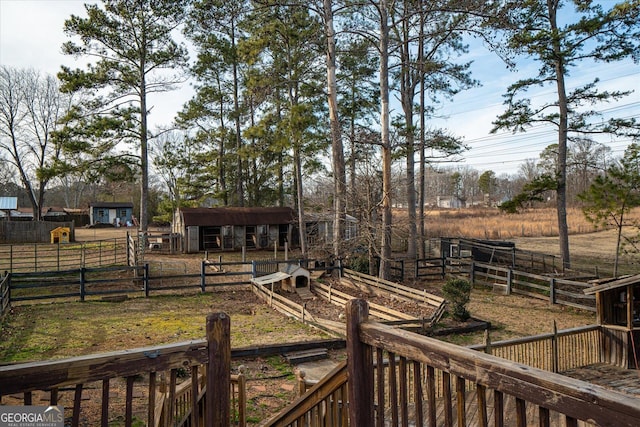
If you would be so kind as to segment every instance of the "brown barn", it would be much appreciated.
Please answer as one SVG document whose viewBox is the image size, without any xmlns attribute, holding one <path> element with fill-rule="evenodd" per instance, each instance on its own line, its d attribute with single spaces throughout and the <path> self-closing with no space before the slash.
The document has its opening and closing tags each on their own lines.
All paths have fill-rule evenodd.
<svg viewBox="0 0 640 427">
<path fill-rule="evenodd" d="M 190 253 L 206 250 L 212 251 L 219 250 L 239 250 L 244 247 L 248 249 L 261 249 L 272 248 L 276 245 L 281 248 L 290 243 L 294 237 L 295 214 L 292 208 L 286 207 L 219 207 L 217 208 L 180 208 L 175 212 L 172 227 L 173 233 L 179 233 L 185 238 L 184 251 Z"/>
</svg>

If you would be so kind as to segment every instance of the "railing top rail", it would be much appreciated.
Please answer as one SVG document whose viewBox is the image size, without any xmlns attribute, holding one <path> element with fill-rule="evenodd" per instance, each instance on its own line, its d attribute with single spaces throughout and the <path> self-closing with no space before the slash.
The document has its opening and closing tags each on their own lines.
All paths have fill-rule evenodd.
<svg viewBox="0 0 640 427">
<path fill-rule="evenodd" d="M 523 365 L 480 352 L 472 352 L 468 349 L 413 333 L 370 321 L 364 321 L 358 326 L 360 342 L 376 347 L 382 345 L 384 349 L 412 360 L 417 361 L 504 393 L 522 398 L 537 405 L 562 413 L 577 419 L 584 419 L 586 414 L 594 416 L 608 425 L 636 425 L 640 415 L 639 399 L 612 391 L 571 378 Z"/>
<path fill-rule="evenodd" d="M 0 395 L 52 388 L 99 380 L 106 378 L 121 377 L 133 375 L 147 371 L 161 371 L 186 364 L 202 364 L 208 361 L 207 340 L 196 340 L 185 342 L 104 353 L 96 355 L 89 355 L 57 360 L 31 362 L 12 365 L 0 366 Z"/>
</svg>

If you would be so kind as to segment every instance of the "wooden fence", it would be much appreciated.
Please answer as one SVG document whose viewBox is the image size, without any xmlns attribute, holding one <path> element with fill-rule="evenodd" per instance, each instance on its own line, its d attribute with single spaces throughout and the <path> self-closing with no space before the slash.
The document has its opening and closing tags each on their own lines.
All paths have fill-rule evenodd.
<svg viewBox="0 0 640 427">
<path fill-rule="evenodd" d="M 26 243 L 51 242 L 51 231 L 59 227 L 65 227 L 69 228 L 72 236 L 74 235 L 74 222 L 42 221 L 34 221 L 30 220 L 26 221 L 21 220 L 17 221 L 8 221 L 4 220 L 0 222 L 0 242 L 5 243 Z"/>
<path fill-rule="evenodd" d="M 115 265 L 125 265 L 127 261 L 127 243 L 126 238 L 116 238 L 87 242 L 48 244 L 43 243 L 25 244 L 6 244 L 0 245 L 0 271 L 19 272 L 31 272 L 61 270 L 84 267 L 97 267 Z"/>
<path fill-rule="evenodd" d="M 0 366 L 0 398 L 2 404 L 19 405 L 30 405 L 44 400 L 51 405 L 62 405 L 71 409 L 71 426 L 88 425 L 99 425 L 107 427 L 113 419 L 121 418 L 128 427 L 139 421 L 149 426 L 159 426 L 161 418 L 167 426 L 200 426 L 220 426 L 236 425 L 236 420 L 231 418 L 231 413 L 238 413 L 238 408 L 231 408 L 231 378 L 230 317 L 224 313 L 209 314 L 206 323 L 206 340 L 129 350 L 60 360 Z M 178 371 L 189 367 L 190 377 L 187 382 L 191 397 L 188 405 L 182 405 L 176 395 Z M 166 391 L 168 398 L 157 401 L 160 384 L 158 374 L 163 372 L 168 372 L 169 383 Z M 99 407 L 97 411 L 87 408 L 88 402 Z M 123 388 L 124 398 L 118 398 L 120 388 Z M 206 380 L 199 380 L 204 371 Z"/>
<path fill-rule="evenodd" d="M 595 297 L 591 295 L 584 295 L 583 290 L 592 286 L 588 283 L 564 279 L 552 276 L 535 274 L 515 270 L 511 268 L 475 262 L 471 261 L 459 271 L 467 270 L 472 284 L 477 284 L 499 289 L 506 294 L 514 293 L 548 301 L 552 304 L 559 304 L 595 312 Z"/>
</svg>

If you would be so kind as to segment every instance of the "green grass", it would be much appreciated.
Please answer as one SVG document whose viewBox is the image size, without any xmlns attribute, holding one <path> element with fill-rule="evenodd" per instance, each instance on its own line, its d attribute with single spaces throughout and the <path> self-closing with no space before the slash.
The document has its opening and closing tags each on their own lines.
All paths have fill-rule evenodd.
<svg viewBox="0 0 640 427">
<path fill-rule="evenodd" d="M 231 347 L 239 347 L 328 338 L 325 334 L 275 312 L 259 301 L 248 290 L 238 292 L 210 293 L 181 296 L 155 296 L 148 298 L 132 298 L 121 302 L 83 301 L 14 306 L 12 314 L 6 316 L 0 327 L 0 363 L 19 362 L 67 357 L 199 339 L 205 339 L 206 315 L 215 312 L 226 312 L 231 318 Z"/>
</svg>

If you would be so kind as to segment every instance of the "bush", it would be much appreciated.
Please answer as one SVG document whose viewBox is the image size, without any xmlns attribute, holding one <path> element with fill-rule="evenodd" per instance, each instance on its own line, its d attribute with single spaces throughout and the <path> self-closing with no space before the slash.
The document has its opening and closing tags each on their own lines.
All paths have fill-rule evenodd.
<svg viewBox="0 0 640 427">
<path fill-rule="evenodd" d="M 460 279 L 449 279 L 442 288 L 445 298 L 449 303 L 451 308 L 450 313 L 453 319 L 459 321 L 464 321 L 469 320 L 470 314 L 466 308 L 466 304 L 470 301 L 471 285 L 468 280 Z"/>
</svg>

